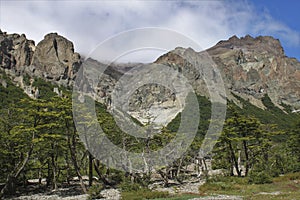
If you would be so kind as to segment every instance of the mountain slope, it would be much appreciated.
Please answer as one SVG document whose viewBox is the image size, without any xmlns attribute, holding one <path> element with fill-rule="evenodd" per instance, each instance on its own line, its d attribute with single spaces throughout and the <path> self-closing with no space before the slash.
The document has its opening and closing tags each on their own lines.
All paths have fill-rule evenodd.
<svg viewBox="0 0 300 200">
<path fill-rule="evenodd" d="M 262 36 L 255 38 L 248 36 L 240 38 L 233 36 L 229 40 L 221 41 L 204 52 L 195 52 L 192 48 L 185 49 L 179 47 L 158 58 L 154 63 L 170 67 L 182 74 L 189 80 L 198 95 L 203 95 L 209 97 L 208 89 L 203 76 L 203 69 L 192 65 L 201 65 L 201 60 L 194 58 L 209 55 L 223 77 L 227 98 L 241 107 L 242 103 L 239 97 L 262 109 L 267 109 L 262 100 L 266 96 L 270 97 L 273 104 L 283 110 L 286 104 L 297 110 L 300 106 L 300 63 L 296 59 L 286 57 L 279 41 L 269 36 Z M 42 41 L 36 45 L 33 41 L 26 39 L 26 35 L 10 34 L 0 31 L 0 68 L 8 74 L 16 85 L 20 86 L 29 95 L 34 97 L 38 90 L 33 84 L 34 76 L 59 85 L 72 86 L 82 61 L 79 54 L 74 52 L 73 43 L 65 38 L 55 33 L 47 34 Z M 149 84 L 139 87 L 129 99 L 129 109 L 128 113 L 144 123 L 155 122 L 166 126 L 182 109 L 182 105 L 178 102 L 184 102 L 185 95 L 184 91 L 185 85 L 180 85 L 182 93 L 174 94 L 173 88 L 168 88 L 158 84 Z M 96 70 L 106 69 L 101 77 L 96 77 L 89 84 L 91 96 L 101 103 L 106 103 L 110 100 L 116 85 L 124 73 L 129 77 L 135 78 L 137 82 L 143 81 L 143 77 L 135 76 L 135 73 L 144 68 L 150 68 L 155 65 L 138 63 L 130 64 L 123 64 L 113 63 L 109 65 L 90 59 L 84 60 L 84 66 L 92 76 L 97 74 Z M 56 93 L 60 92 L 56 88 Z M 176 95 L 176 101 L 173 100 Z"/>
<path fill-rule="evenodd" d="M 281 103 L 291 105 L 297 108 L 300 106 L 300 63 L 296 59 L 286 57 L 279 41 L 269 36 L 262 36 L 255 38 L 248 36 L 239 39 L 235 35 L 226 41 L 221 41 L 213 47 L 208 49 L 207 52 L 211 57 L 221 72 L 225 85 L 229 99 L 236 99 L 230 94 L 233 93 L 249 101 L 253 104 L 264 109 L 261 99 L 267 94 L 275 105 L 280 107 Z M 183 67 L 183 72 L 187 68 L 192 68 L 187 63 L 192 63 L 191 60 L 185 60 L 180 55 L 187 57 L 194 50 L 188 49 L 178 48 L 157 59 L 156 63 L 161 63 L 176 66 L 175 68 Z M 196 82 L 202 81 L 195 78 L 193 81 Z M 202 52 L 197 53 L 201 54 Z"/>
</svg>

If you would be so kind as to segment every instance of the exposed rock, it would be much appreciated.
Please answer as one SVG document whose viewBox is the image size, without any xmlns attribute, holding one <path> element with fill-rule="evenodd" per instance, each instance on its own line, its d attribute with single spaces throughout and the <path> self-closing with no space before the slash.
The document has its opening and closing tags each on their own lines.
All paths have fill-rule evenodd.
<svg viewBox="0 0 300 200">
<path fill-rule="evenodd" d="M 80 55 L 74 52 L 73 43 L 56 33 L 51 33 L 45 36 L 44 38 L 36 47 L 34 41 L 28 40 L 24 34 L 20 35 L 16 34 L 9 34 L 0 31 L 0 68 L 5 69 L 7 73 L 13 77 L 21 76 L 25 73 L 30 75 L 32 77 L 38 77 L 64 85 L 71 85 L 74 78 L 81 64 Z"/>
<path fill-rule="evenodd" d="M 78 69 L 80 65 L 80 55 L 74 51 L 73 43 L 61 36 L 56 33 L 51 33 L 46 35 L 42 41 L 37 44 L 36 49 L 34 53 L 32 64 L 40 74 L 39 75 L 49 79 L 57 81 L 69 79 L 73 79 L 75 73 Z"/>
<path fill-rule="evenodd" d="M 268 94 L 274 104 L 280 107 L 281 103 L 292 105 L 296 109 L 300 109 L 300 64 L 298 60 L 286 57 L 279 41 L 269 36 L 262 36 L 255 38 L 248 35 L 241 38 L 234 36 L 225 41 L 221 41 L 205 52 L 196 52 L 192 49 L 179 47 L 158 58 L 154 63 L 170 67 L 187 78 L 197 93 L 209 97 L 209 90 L 204 78 L 207 74 L 199 61 L 195 57 L 205 58 L 206 52 L 208 53 L 221 73 L 225 86 L 228 98 L 239 104 L 232 93 L 250 101 L 254 105 L 264 109 L 261 99 L 264 95 Z M 30 94 L 37 96 L 29 86 L 23 84 L 22 77 L 25 72 L 32 77 L 36 76 L 64 85 L 72 85 L 76 76 L 80 76 L 78 70 L 81 64 L 80 55 L 74 52 L 73 43 L 56 33 L 47 34 L 36 46 L 33 41 L 26 39 L 26 35 L 10 34 L 0 31 L 0 68 L 4 69 L 21 88 L 31 90 Z M 176 114 L 182 110 L 185 94 L 175 94 L 173 89 L 155 83 L 145 85 L 137 88 L 128 100 L 129 108 L 128 113 L 138 119 L 143 123 L 154 122 L 164 125 L 170 121 Z M 107 104 L 109 108 L 113 106 L 112 95 L 119 80 L 124 74 L 134 77 L 139 81 L 143 81 L 143 76 L 134 75 L 141 67 L 151 67 L 151 64 L 132 63 L 122 64 L 104 64 L 88 58 L 84 63 L 88 71 L 89 80 L 87 85 L 80 85 L 98 101 Z M 208 79 L 214 80 L 216 74 L 213 70 Z M 101 77 L 95 77 L 102 69 L 104 70 Z M 83 76 L 82 84 L 86 83 Z M 162 76 L 157 73 L 156 78 Z M 185 89 L 184 84 L 180 88 Z"/>
<path fill-rule="evenodd" d="M 103 199 L 110 200 L 117 200 L 121 199 L 121 195 L 119 191 L 120 190 L 114 189 L 107 189 L 100 192 L 100 194 L 105 198 Z"/>
<path fill-rule="evenodd" d="M 263 108 L 264 107 L 260 100 L 266 93 L 270 97 L 273 103 L 278 106 L 282 103 L 288 104 L 296 107 L 300 107 L 300 64 L 298 60 L 286 57 L 279 41 L 269 36 L 261 36 L 253 39 L 250 35 L 240 38 L 234 36 L 226 41 L 221 41 L 213 47 L 207 50 L 208 53 L 216 64 L 222 75 L 229 100 L 235 98 L 230 94 L 233 92 L 257 106 Z M 198 93 L 209 96 L 206 90 L 201 73 L 192 70 L 193 57 L 188 55 L 193 55 L 193 50 L 181 48 L 176 49 L 164 55 L 157 59 L 156 63 L 160 63 L 167 64 L 171 67 L 181 69 L 184 75 L 189 77 Z M 181 55 L 184 55 L 185 60 Z M 202 54 L 203 52 L 197 53 Z"/>
<path fill-rule="evenodd" d="M 25 196 L 15 197 L 11 199 L 18 200 L 58 200 L 56 199 L 65 200 L 86 200 L 88 199 L 88 195 L 77 195 L 65 197 L 62 197 L 58 195 L 49 195 L 39 194 L 36 194 L 32 195 Z"/>
<path fill-rule="evenodd" d="M 0 33 L 0 63 L 2 68 L 7 69 L 12 69 L 16 71 L 22 70 L 25 66 L 29 66 L 31 63 L 35 46 L 34 41 L 30 40 L 28 40 L 24 34 L 20 35 L 16 34 L 8 34 L 1 32 Z"/>
<path fill-rule="evenodd" d="M 7 82 L 5 80 L 1 80 L 1 85 L 5 88 L 7 88 Z"/>
</svg>

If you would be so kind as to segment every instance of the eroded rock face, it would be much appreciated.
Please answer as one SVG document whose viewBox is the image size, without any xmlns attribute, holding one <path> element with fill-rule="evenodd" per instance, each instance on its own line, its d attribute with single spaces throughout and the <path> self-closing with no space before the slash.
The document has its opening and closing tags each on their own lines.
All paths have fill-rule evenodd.
<svg viewBox="0 0 300 200">
<path fill-rule="evenodd" d="M 222 75 L 228 97 L 233 98 L 232 93 L 236 94 L 248 100 L 257 106 L 264 107 L 258 100 L 267 94 L 275 104 L 279 105 L 282 103 L 289 104 L 295 107 L 300 107 L 300 64 L 298 60 L 286 57 L 279 41 L 269 36 L 262 36 L 255 38 L 248 36 L 240 38 L 233 36 L 229 40 L 221 41 L 213 47 L 207 50 L 207 52 L 216 64 Z M 194 74 L 194 79 L 190 79 L 196 87 L 198 93 L 208 95 L 205 91 L 205 84 L 202 78 L 197 75 L 200 73 L 191 71 L 194 67 L 189 64 L 193 62 L 193 57 L 188 55 L 192 55 L 193 50 L 189 49 L 178 48 L 160 57 L 156 62 L 166 64 L 180 70 L 191 78 Z M 184 55 L 184 59 L 177 55 Z"/>
<path fill-rule="evenodd" d="M 300 108 L 300 64 L 298 60 L 286 57 L 280 41 L 268 36 L 254 38 L 247 36 L 240 38 L 233 36 L 229 40 L 221 41 L 205 52 L 196 52 L 190 48 L 185 49 L 180 47 L 161 56 L 154 62 L 165 67 L 170 67 L 187 78 L 197 93 L 209 97 L 208 88 L 204 79 L 207 73 L 203 69 L 200 59 L 208 54 L 221 73 L 228 98 L 234 100 L 233 93 L 249 101 L 256 106 L 263 108 L 261 98 L 267 94 L 276 105 L 283 103 L 292 105 L 296 108 Z M 0 31 L 0 67 L 14 76 L 21 77 L 25 72 L 32 77 L 36 76 L 63 85 L 71 85 L 76 76 L 80 76 L 78 70 L 81 64 L 80 55 L 74 52 L 74 47 L 72 42 L 56 33 L 47 34 L 42 41 L 35 46 L 34 41 L 27 39 L 25 35 L 9 34 Z M 176 94 L 174 98 L 172 89 L 155 84 L 149 84 L 136 89 L 128 100 L 130 114 L 146 123 L 149 118 L 156 119 L 161 123 L 165 119 L 169 120 L 183 109 L 179 101 L 184 101 L 184 95 Z M 125 74 L 132 73 L 143 65 L 150 68 L 151 64 L 132 63 L 124 64 L 112 64 L 108 67 L 104 64 L 97 61 L 87 60 L 84 64 L 90 67 L 89 74 L 93 81 L 88 85 L 82 85 L 87 91 L 92 89 L 96 100 L 105 103 L 109 100 L 120 78 Z M 98 74 L 95 70 L 107 67 L 102 77 L 92 77 Z M 145 78 L 133 75 L 139 83 Z M 215 79 L 214 70 L 208 78 Z M 180 88 L 183 94 L 185 86 L 183 84 Z"/>
<path fill-rule="evenodd" d="M 84 76 L 81 74 L 77 74 L 76 84 L 79 89 L 93 97 L 96 101 L 106 104 L 108 109 L 114 109 L 117 107 L 127 106 L 128 110 L 127 114 L 129 114 L 137 119 L 144 124 L 151 122 L 161 125 L 166 125 L 182 110 L 186 94 L 185 87 L 186 86 L 182 85 L 183 90 L 179 90 L 175 97 L 171 87 L 161 85 L 156 83 L 142 84 L 137 87 L 135 87 L 137 83 L 145 83 L 145 79 L 144 74 L 140 74 L 140 68 L 149 69 L 149 76 L 151 76 L 151 69 L 152 64 L 139 64 L 133 63 L 131 67 L 123 64 L 111 64 L 109 66 L 92 59 L 87 59 L 82 65 L 85 69 Z M 121 95 L 121 104 L 116 105 L 119 99 L 116 96 L 119 92 L 126 92 L 123 94 L 132 93 L 127 97 Z M 122 80 L 120 80 L 124 75 L 126 80 L 133 80 L 128 82 L 131 86 L 122 84 Z M 162 78 L 160 74 L 156 74 L 158 79 Z"/>
<path fill-rule="evenodd" d="M 61 36 L 56 33 L 51 33 L 46 35 L 42 41 L 37 44 L 36 49 L 34 53 L 32 64 L 41 75 L 48 79 L 52 79 L 56 81 L 64 80 L 69 79 L 73 79 L 74 75 L 80 64 L 80 55 L 74 51 L 73 43 Z"/>
<path fill-rule="evenodd" d="M 31 63 L 33 55 L 35 49 L 35 45 L 34 41 L 30 40 L 28 40 L 24 34 L 20 35 L 16 34 L 6 34 L 4 31 L 3 33 L 0 29 L 0 63 L 2 68 L 7 69 L 11 69 L 15 71 L 19 71 L 23 69 L 25 65 L 26 66 L 29 66 Z"/>
<path fill-rule="evenodd" d="M 34 41 L 28 40 L 24 34 L 20 35 L 16 34 L 8 34 L 0 30 L 0 68 L 7 70 L 13 76 L 22 76 L 25 72 L 31 76 L 35 76 L 46 79 L 50 81 L 55 81 L 59 84 L 67 85 L 72 83 L 72 81 L 81 64 L 80 55 L 74 52 L 73 43 L 56 33 L 51 33 L 45 36 L 44 39 L 35 46 Z"/>
</svg>

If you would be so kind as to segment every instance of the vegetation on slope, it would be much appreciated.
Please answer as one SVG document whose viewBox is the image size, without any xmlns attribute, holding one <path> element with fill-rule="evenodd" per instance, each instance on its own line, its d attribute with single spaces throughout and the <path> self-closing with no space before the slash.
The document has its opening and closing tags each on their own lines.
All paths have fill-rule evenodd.
<svg viewBox="0 0 300 200">
<path fill-rule="evenodd" d="M 109 168 L 91 155 L 84 147 L 80 140 L 72 118 L 71 93 L 62 87 L 64 97 L 57 96 L 53 91 L 54 85 L 39 79 L 35 80 L 34 85 L 40 89 L 40 98 L 35 100 L 30 98 L 26 95 L 7 78 L 5 74 L 1 74 L 1 79 L 6 81 L 7 87 L 0 85 L 0 111 L 1 115 L 0 124 L 0 171 L 1 195 L 15 195 L 18 190 L 28 188 L 30 184 L 27 180 L 38 179 L 38 187 L 46 189 L 54 189 L 73 184 L 74 177 L 78 178 L 82 191 L 87 192 L 94 185 L 100 184 L 104 187 L 97 187 L 92 193 L 97 195 L 102 188 L 109 187 L 115 187 L 120 188 L 124 197 L 131 198 L 132 192 L 146 195 L 145 198 L 167 197 L 165 193 L 154 193 L 145 188 L 151 183 L 149 174 L 143 174 L 127 173 Z M 226 176 L 246 176 L 246 180 L 250 183 L 268 183 L 281 174 L 300 171 L 300 123 L 296 123 L 299 119 L 299 115 L 284 112 L 274 106 L 267 96 L 263 100 L 267 110 L 259 109 L 243 99 L 239 99 L 243 105 L 243 110 L 229 101 L 226 124 L 212 155 L 214 168 L 224 168 Z M 137 139 L 123 132 L 116 124 L 113 118 L 102 104 L 96 103 L 97 119 L 109 139 L 116 145 L 129 151 L 140 152 L 160 149 L 173 139 L 179 126 L 180 120 L 180 114 L 166 127 L 162 129 L 162 133 L 150 139 Z M 198 155 L 198 151 L 209 124 L 211 104 L 207 98 L 198 96 L 201 120 L 199 124 L 197 136 L 186 153 L 171 165 L 158 171 L 164 181 L 165 186 L 169 185 L 170 180 L 175 180 L 180 183 L 187 178 L 180 170 L 194 162 Z M 139 189 L 131 191 L 123 185 L 138 185 Z M 84 181 L 84 175 L 88 175 L 88 185 Z M 237 160 L 244 166 L 243 171 Z M 98 180 L 92 179 L 96 176 Z"/>
</svg>

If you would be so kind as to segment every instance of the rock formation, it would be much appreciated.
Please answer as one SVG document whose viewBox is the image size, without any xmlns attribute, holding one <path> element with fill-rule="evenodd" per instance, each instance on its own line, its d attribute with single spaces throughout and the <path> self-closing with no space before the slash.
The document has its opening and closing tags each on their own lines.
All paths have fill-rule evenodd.
<svg viewBox="0 0 300 200">
<path fill-rule="evenodd" d="M 34 52 L 32 64 L 39 72 L 43 73 L 43 76 L 48 79 L 52 79 L 56 81 L 71 79 L 73 78 L 80 65 L 80 56 L 78 53 L 74 53 L 73 43 L 61 36 L 56 33 L 51 33 L 46 35 L 42 41 L 37 44 L 35 52 Z"/>
<path fill-rule="evenodd" d="M 24 34 L 20 35 L 16 34 L 10 34 L 0 31 L 0 60 L 1 68 L 9 70 L 8 72 L 13 76 L 21 76 L 25 73 L 52 81 L 54 81 L 59 84 L 67 85 L 72 83 L 70 80 L 74 79 L 75 75 L 81 64 L 80 55 L 74 52 L 73 43 L 56 33 L 51 33 L 45 36 L 44 39 L 35 46 L 34 41 L 28 40 Z"/>
<path fill-rule="evenodd" d="M 19 71 L 20 70 L 25 66 L 29 66 L 31 63 L 33 55 L 35 49 L 35 45 L 34 41 L 30 40 L 28 40 L 24 34 L 20 35 L 16 34 L 8 34 L 0 30 L 0 60 L 1 68 L 7 69 L 11 69 L 15 71 Z"/>
<path fill-rule="evenodd" d="M 300 62 L 294 58 L 289 58 L 285 56 L 283 49 L 279 41 L 269 36 L 262 36 L 254 38 L 248 35 L 241 38 L 234 36 L 226 41 L 221 41 L 211 48 L 206 51 L 212 58 L 221 72 L 227 93 L 228 98 L 234 98 L 231 93 L 238 95 L 259 107 L 263 107 L 260 100 L 266 93 L 278 107 L 282 103 L 291 105 L 295 107 L 300 107 Z M 178 56 L 184 54 L 185 59 L 194 50 L 188 49 L 178 48 L 160 57 L 156 62 L 167 64 L 176 68 L 181 68 L 183 72 L 191 69 L 190 63 L 192 58 L 185 60 Z M 204 83 L 195 76 L 194 81 L 203 87 L 200 92 L 206 95 L 205 90 Z M 191 72 L 190 76 L 197 73 Z M 204 53 L 200 51 L 198 54 Z"/>
<path fill-rule="evenodd" d="M 189 80 L 197 93 L 209 97 L 208 87 L 204 80 L 205 72 L 200 59 L 208 55 L 222 75 L 228 98 L 237 101 L 232 93 L 239 96 L 264 109 L 261 98 L 267 94 L 278 108 L 282 102 L 291 105 L 296 109 L 300 109 L 300 64 L 297 59 L 286 57 L 279 41 L 269 36 L 262 36 L 254 38 L 248 35 L 241 38 L 234 36 L 225 41 L 221 41 L 211 48 L 202 52 L 196 52 L 190 48 L 185 49 L 180 47 L 163 55 L 156 60 L 154 64 L 160 64 L 169 67 L 182 74 Z M 22 76 L 25 73 L 32 77 L 36 76 L 61 85 L 72 85 L 76 76 L 80 76 L 77 71 L 81 65 L 80 55 L 74 52 L 74 47 L 72 42 L 56 33 L 47 34 L 35 47 L 34 41 L 26 39 L 26 35 L 10 34 L 0 31 L 0 69 L 4 69 L 8 74 L 12 75 L 18 84 L 25 89 Z M 181 110 L 183 105 L 178 102 L 184 102 L 184 92 L 175 95 L 173 89 L 156 84 L 148 84 L 136 89 L 128 101 L 130 114 L 146 124 L 148 119 L 162 123 L 164 117 L 168 123 Z M 135 77 L 134 72 L 145 66 L 149 67 L 153 65 L 140 63 L 128 64 L 112 64 L 108 65 L 88 58 L 84 63 L 84 67 L 89 68 L 88 72 L 91 79 L 87 85 L 80 85 L 88 92 L 93 93 L 95 99 L 103 103 L 111 103 L 111 96 L 120 78 L 125 74 Z M 97 70 L 106 69 L 101 77 L 97 77 Z M 216 72 L 212 70 L 211 75 L 207 78 L 214 80 Z M 143 77 L 137 76 L 138 81 L 142 81 Z M 182 85 L 182 90 L 186 87 Z"/>
</svg>

